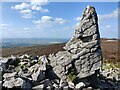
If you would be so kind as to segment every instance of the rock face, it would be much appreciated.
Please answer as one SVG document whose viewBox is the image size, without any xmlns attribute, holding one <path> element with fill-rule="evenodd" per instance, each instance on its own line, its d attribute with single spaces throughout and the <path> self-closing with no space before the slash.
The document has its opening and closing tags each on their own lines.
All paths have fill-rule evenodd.
<svg viewBox="0 0 120 90">
<path fill-rule="evenodd" d="M 75 60 L 75 66 L 77 70 L 78 76 L 80 78 L 86 77 L 91 75 L 95 73 L 96 70 L 100 69 L 101 66 L 102 54 L 100 46 L 100 38 L 98 26 L 98 20 L 96 12 L 94 7 L 88 6 L 85 10 L 82 16 L 81 22 L 76 30 L 74 35 L 72 39 L 66 44 L 65 49 L 69 52 L 75 55 L 77 55 L 77 58 Z"/>
<path fill-rule="evenodd" d="M 77 77 L 82 78 L 87 77 L 95 73 L 95 71 L 100 69 L 101 65 L 102 57 L 102 53 L 100 45 L 100 38 L 98 24 L 98 20 L 96 12 L 94 7 L 90 6 L 88 6 L 83 13 L 81 21 L 79 25 L 75 31 L 75 33 L 72 38 L 66 45 L 64 48 L 67 51 L 61 51 L 54 55 L 50 55 L 49 58 L 51 62 L 51 64 L 54 68 L 53 69 L 56 74 L 61 78 L 64 80 L 66 80 L 71 72 L 71 69 L 73 74 L 77 75 Z"/>
</svg>

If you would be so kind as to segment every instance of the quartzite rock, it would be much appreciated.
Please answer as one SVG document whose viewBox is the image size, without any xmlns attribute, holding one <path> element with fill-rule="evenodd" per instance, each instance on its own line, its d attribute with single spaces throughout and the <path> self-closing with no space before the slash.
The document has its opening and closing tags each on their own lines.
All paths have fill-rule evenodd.
<svg viewBox="0 0 120 90">
<path fill-rule="evenodd" d="M 101 69 L 102 53 L 100 45 L 100 38 L 98 24 L 98 19 L 97 14 L 94 7 L 90 6 L 88 6 L 85 10 L 82 16 L 81 23 L 80 23 L 75 31 L 75 33 L 72 38 L 66 45 L 64 48 L 67 51 L 61 51 L 56 54 L 49 55 L 49 59 L 53 68 L 54 71 L 57 76 L 64 80 L 66 80 L 69 73 L 70 73 L 70 69 L 73 69 L 76 76 L 80 78 L 84 78 L 93 75 L 91 74 L 95 74 L 95 71 Z"/>
</svg>

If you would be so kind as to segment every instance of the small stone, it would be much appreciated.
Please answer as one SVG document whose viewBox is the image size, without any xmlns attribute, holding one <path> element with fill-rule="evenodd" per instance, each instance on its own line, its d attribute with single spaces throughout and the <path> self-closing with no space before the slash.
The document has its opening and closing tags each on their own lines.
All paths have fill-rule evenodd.
<svg viewBox="0 0 120 90">
<path fill-rule="evenodd" d="M 69 85 L 68 84 L 68 83 L 64 81 L 61 79 L 60 82 L 59 87 L 62 88 Z"/>
<path fill-rule="evenodd" d="M 88 90 L 93 90 L 93 88 L 91 87 L 87 87 Z"/>
<path fill-rule="evenodd" d="M 40 81 L 44 79 L 45 77 L 45 72 L 41 71 L 38 69 L 38 71 L 32 74 L 32 80 L 35 81 Z"/>
<path fill-rule="evenodd" d="M 79 82 L 75 87 L 76 89 L 80 89 L 86 86 L 85 85 L 83 82 Z"/>
<path fill-rule="evenodd" d="M 3 75 L 4 79 L 5 80 L 9 78 L 16 77 L 14 76 L 18 73 L 16 72 L 12 72 L 14 73 L 6 73 Z"/>
<path fill-rule="evenodd" d="M 69 81 L 68 84 L 69 87 L 73 89 L 75 88 L 75 86 L 73 82 Z"/>
<path fill-rule="evenodd" d="M 32 87 L 33 90 L 43 90 L 44 86 L 44 84 L 42 84 Z"/>
<path fill-rule="evenodd" d="M 57 89 L 58 88 L 60 87 L 55 83 L 54 82 L 53 87 Z"/>
<path fill-rule="evenodd" d="M 65 86 L 64 88 L 63 86 L 63 90 L 69 90 L 69 86 Z"/>
</svg>

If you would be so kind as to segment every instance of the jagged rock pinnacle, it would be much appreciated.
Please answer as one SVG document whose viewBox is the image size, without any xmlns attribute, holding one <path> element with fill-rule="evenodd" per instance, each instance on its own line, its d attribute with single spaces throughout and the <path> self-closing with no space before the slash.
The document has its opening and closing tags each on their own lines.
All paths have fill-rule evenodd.
<svg viewBox="0 0 120 90">
<path fill-rule="evenodd" d="M 70 41 L 68 41 L 68 42 L 64 48 L 67 51 L 62 51 L 57 53 L 55 56 L 50 56 L 53 58 L 50 58 L 52 62 L 53 65 L 54 63 L 54 67 L 53 69 L 57 75 L 61 77 L 62 79 L 66 79 L 69 74 L 70 69 L 73 69 L 76 76 L 80 78 L 88 77 L 89 76 L 94 74 L 97 69 L 98 71 L 101 67 L 102 56 L 102 52 L 100 46 L 100 38 L 98 25 L 98 21 L 97 14 L 94 7 L 90 6 L 87 6 L 87 7 L 84 12 L 83 12 L 81 21 L 77 29 L 76 29 L 74 34 Z"/>
</svg>

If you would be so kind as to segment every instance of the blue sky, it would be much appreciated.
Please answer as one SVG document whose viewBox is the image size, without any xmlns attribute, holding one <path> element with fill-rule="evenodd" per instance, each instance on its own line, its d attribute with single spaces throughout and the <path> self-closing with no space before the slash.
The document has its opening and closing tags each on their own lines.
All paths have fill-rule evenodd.
<svg viewBox="0 0 120 90">
<path fill-rule="evenodd" d="M 118 36 L 118 3 L 108 2 L 100 2 L 102 3 L 94 2 L 95 3 L 89 2 L 90 3 L 84 2 L 43 2 L 45 3 L 39 2 L 40 3 L 32 2 L 5 2 L 3 3 L 2 4 L 2 13 L 2 22 L 0 26 L 0 30 L 2 31 L 2 37 L 5 38 L 71 38 L 74 33 L 76 27 L 80 21 L 80 18 L 84 10 L 87 6 L 87 5 L 91 5 L 95 7 L 99 18 L 99 28 L 101 37 L 105 38 L 117 38 Z"/>
</svg>

